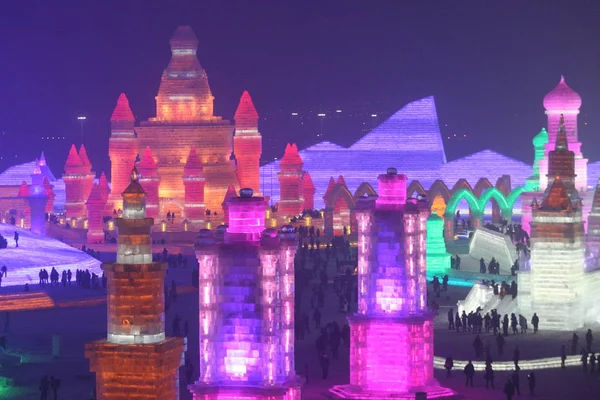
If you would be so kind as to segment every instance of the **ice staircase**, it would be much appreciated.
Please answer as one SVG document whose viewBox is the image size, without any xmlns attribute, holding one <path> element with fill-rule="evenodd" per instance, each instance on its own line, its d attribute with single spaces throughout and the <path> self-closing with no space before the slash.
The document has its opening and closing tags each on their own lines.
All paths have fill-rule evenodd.
<svg viewBox="0 0 600 400">
<path fill-rule="evenodd" d="M 472 311 L 475 312 L 479 308 L 482 316 L 494 309 L 501 315 L 507 314 L 509 315 L 513 313 L 518 314 L 518 305 L 517 298 L 513 299 L 511 295 L 506 295 L 501 299 L 499 295 L 494 295 L 491 287 L 479 283 L 475 284 L 464 300 L 458 301 L 457 305 L 459 314 L 462 314 L 463 309 L 467 314 Z"/>
</svg>

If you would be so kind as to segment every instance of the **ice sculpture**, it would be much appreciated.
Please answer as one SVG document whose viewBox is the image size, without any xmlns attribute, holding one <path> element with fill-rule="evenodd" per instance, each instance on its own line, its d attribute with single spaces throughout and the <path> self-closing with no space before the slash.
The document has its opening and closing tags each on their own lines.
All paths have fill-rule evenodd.
<svg viewBox="0 0 600 400">
<path fill-rule="evenodd" d="M 427 202 L 411 199 L 406 200 L 406 176 L 397 174 L 395 168 L 389 168 L 386 174 L 378 176 L 379 195 L 376 201 L 372 197 L 362 198 L 356 208 L 358 224 L 358 312 L 349 318 L 351 333 L 350 364 L 350 385 L 334 386 L 330 391 L 340 398 L 353 399 L 414 399 L 417 392 L 426 392 L 429 399 L 454 395 L 451 390 L 439 386 L 433 376 L 433 314 L 427 310 L 427 285 L 425 256 L 426 222 L 429 212 Z"/>
<path fill-rule="evenodd" d="M 577 120 L 582 101 L 578 93 L 576 92 L 567 85 L 563 75 L 557 86 L 545 96 L 543 102 L 548 118 L 548 127 L 549 139 L 546 145 L 546 157 L 540 161 L 540 184 L 541 190 L 545 190 L 550 183 L 547 178 L 548 170 L 549 166 L 548 153 L 555 148 L 557 137 L 557 133 L 561 124 L 565 127 L 567 134 L 568 147 L 575 153 L 575 172 L 577 176 L 575 183 L 576 189 L 580 191 L 587 191 L 587 168 L 588 160 L 583 157 L 581 150 L 581 142 L 578 141 L 578 127 Z"/>
<path fill-rule="evenodd" d="M 196 247 L 196 254 L 199 264 L 199 335 L 200 361 L 198 381 L 189 387 L 195 400 L 227 400 L 231 399 L 258 400 L 300 400 L 300 382 L 295 373 L 294 364 L 294 257 L 296 250 L 296 239 L 293 227 L 287 225 L 278 230 L 264 229 L 265 215 L 265 203 L 263 197 L 254 197 L 251 188 L 240 189 L 240 195 L 229 199 L 227 204 L 229 225 L 222 239 L 208 230 L 201 230 Z"/>
<path fill-rule="evenodd" d="M 432 213 L 427 220 L 426 233 L 426 267 L 430 274 L 446 274 L 451 267 L 450 260 L 451 256 L 447 251 L 443 232 L 444 228 L 444 220 L 438 214 Z"/>
<path fill-rule="evenodd" d="M 116 220 L 119 232 L 117 263 L 105 263 L 101 266 L 105 272 L 108 283 L 107 305 L 108 311 L 108 329 L 107 339 L 86 344 L 85 355 L 90 361 L 91 370 L 96 373 L 96 392 L 98 400 L 117 400 L 138 398 L 152 400 L 177 400 L 179 390 L 178 369 L 181 364 L 184 348 L 183 338 L 165 338 L 164 281 L 167 263 L 152 262 L 152 248 L 151 231 L 154 219 L 145 217 L 145 192 L 140 184 L 137 170 L 133 169 L 130 183 L 123 193 L 123 217 Z"/>
</svg>

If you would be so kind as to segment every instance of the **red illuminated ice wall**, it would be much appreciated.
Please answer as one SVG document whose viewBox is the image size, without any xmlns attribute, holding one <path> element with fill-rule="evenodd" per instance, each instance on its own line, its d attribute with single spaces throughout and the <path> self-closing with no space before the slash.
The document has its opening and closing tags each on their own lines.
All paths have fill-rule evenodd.
<svg viewBox="0 0 600 400">
<path fill-rule="evenodd" d="M 240 102 L 234 116 L 235 124 L 234 149 L 237 162 L 237 175 L 241 188 L 251 188 L 254 192 L 258 194 L 260 190 L 260 174 L 259 170 L 262 151 L 262 138 L 258 130 L 258 114 L 250 96 L 245 90 L 241 97 Z"/>
<path fill-rule="evenodd" d="M 278 211 L 279 215 L 286 217 L 291 217 L 298 216 L 303 210 L 304 205 L 303 188 L 303 163 L 298 152 L 297 144 L 287 144 L 284 155 L 280 164 L 280 172 L 278 172 L 278 177 L 280 185 L 280 199 Z"/>
</svg>

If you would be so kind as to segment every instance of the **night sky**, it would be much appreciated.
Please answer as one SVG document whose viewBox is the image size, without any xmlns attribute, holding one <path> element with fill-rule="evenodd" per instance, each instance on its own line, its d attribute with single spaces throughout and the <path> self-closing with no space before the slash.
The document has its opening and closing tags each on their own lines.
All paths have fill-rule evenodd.
<svg viewBox="0 0 600 400">
<path fill-rule="evenodd" d="M 319 138 L 309 123 L 305 131 L 290 128 L 289 114 L 300 109 L 308 116 L 333 108 L 359 108 L 369 112 L 389 113 L 420 97 L 435 95 L 448 160 L 488 148 L 530 163 L 533 157 L 531 139 L 546 122 L 541 98 L 558 83 L 561 73 L 583 99 L 579 128 L 584 154 L 592 161 L 600 160 L 600 23 L 600 2 L 596 0 L 546 1 L 537 0 L 493 1 L 272 1 L 140 1 L 116 0 L 88 1 L 3 1 L 0 26 L 0 170 L 18 162 L 30 161 L 44 149 L 53 172 L 60 174 L 71 143 L 81 140 L 77 115 L 86 115 L 85 143 L 96 171 L 109 170 L 108 148 L 109 118 L 119 93 L 126 92 L 138 120 L 154 116 L 154 100 L 162 71 L 170 60 L 169 40 L 177 25 L 191 25 L 199 39 L 199 60 L 206 70 L 215 99 L 216 114 L 231 119 L 242 91 L 249 90 L 261 116 L 273 119 L 261 122 L 266 160 L 283 153 L 282 143 L 296 141 L 303 147 L 324 139 L 348 145 L 361 136 L 358 130 L 337 128 L 329 123 Z M 446 139 L 455 134 L 468 136 L 462 141 Z M 44 140 L 40 137 L 66 137 L 62 140 Z"/>
</svg>

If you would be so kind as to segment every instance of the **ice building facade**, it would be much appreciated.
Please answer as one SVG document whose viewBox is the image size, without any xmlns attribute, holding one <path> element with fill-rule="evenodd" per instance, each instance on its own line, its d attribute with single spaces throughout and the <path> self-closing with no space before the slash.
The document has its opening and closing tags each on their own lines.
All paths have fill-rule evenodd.
<svg viewBox="0 0 600 400">
<path fill-rule="evenodd" d="M 96 392 L 98 400 L 117 400 L 137 398 L 152 400 L 175 400 L 179 398 L 179 368 L 183 360 L 184 338 L 166 338 L 165 330 L 164 279 L 168 263 L 153 262 L 151 233 L 154 219 L 146 217 L 145 193 L 139 182 L 138 172 L 134 168 L 129 185 L 123 192 L 123 217 L 115 221 L 119 231 L 116 263 L 103 263 L 102 268 L 107 276 L 107 306 L 108 314 L 107 339 L 86 344 L 85 355 L 90 361 L 91 370 L 96 373 Z"/>
<path fill-rule="evenodd" d="M 389 398 L 414 399 L 417 392 L 426 392 L 429 399 L 450 396 L 454 392 L 440 386 L 433 377 L 433 314 L 427 310 L 426 245 L 426 223 L 430 213 L 428 202 L 406 199 L 406 175 L 398 174 L 395 168 L 390 169 L 378 177 L 378 197 L 373 196 L 363 197 L 356 208 L 358 223 L 358 308 L 357 313 L 348 318 L 351 332 L 350 347 L 350 381 L 349 385 L 335 386 L 330 391 L 339 398 L 354 399 L 384 399 Z"/>
<path fill-rule="evenodd" d="M 540 205 L 535 198 L 531 205 L 531 255 L 530 270 L 518 271 L 518 300 L 519 312 L 524 315 L 538 314 L 541 324 L 549 329 L 570 331 L 589 323 L 599 322 L 600 308 L 595 300 L 600 293 L 600 270 L 587 270 L 586 265 L 585 237 L 582 201 L 576 188 L 577 155 L 569 147 L 564 118 L 560 115 L 557 135 L 554 140 L 555 149 L 548 153 L 547 187 Z"/>
<path fill-rule="evenodd" d="M 285 225 L 279 230 L 265 228 L 265 200 L 261 197 L 254 197 L 251 188 L 240 189 L 240 196 L 230 198 L 227 205 L 229 225 L 223 235 L 214 235 L 209 229 L 201 230 L 196 247 L 196 254 L 199 264 L 199 325 L 200 357 L 198 382 L 188 387 L 196 400 L 225 400 L 234 399 L 257 400 L 300 400 L 301 382 L 295 373 L 294 358 L 294 258 L 296 250 L 296 239 L 293 227 Z"/>
<path fill-rule="evenodd" d="M 46 234 L 46 223 L 45 214 L 52 211 L 55 195 L 53 191 L 54 186 L 48 181 L 48 176 L 52 176 L 46 165 L 43 153 L 41 159 L 34 162 L 27 180 L 23 179 L 19 184 L 12 184 L 0 186 L 0 222 L 25 228 L 42 235 Z M 11 181 L 10 179 L 5 179 L 7 183 Z M 6 178 L 11 171 L 7 171 Z"/>
<path fill-rule="evenodd" d="M 179 226 L 186 220 L 202 224 L 197 208 L 202 207 L 220 214 L 221 204 L 230 185 L 240 189 L 240 183 L 259 192 L 259 162 L 262 150 L 262 138 L 258 128 L 258 115 L 248 91 L 243 93 L 234 116 L 235 123 L 215 115 L 213 106 L 214 98 L 206 74 L 197 57 L 198 40 L 190 26 L 179 26 L 170 41 L 171 58 L 162 75 L 156 101 L 156 116 L 144 121 L 137 122 L 125 95 L 120 96 L 111 119 L 110 154 L 111 174 L 116 194 L 126 184 L 128 172 L 138 156 L 142 156 L 149 147 L 156 166 L 151 186 L 158 185 L 158 203 L 155 215 L 165 220 L 167 212 L 172 215 Z M 185 170 L 186 164 L 191 148 L 195 148 L 201 165 L 204 182 L 204 204 L 197 203 L 192 207 L 186 192 L 190 179 Z M 119 208 L 119 199 L 113 196 L 114 208 Z"/>
</svg>

